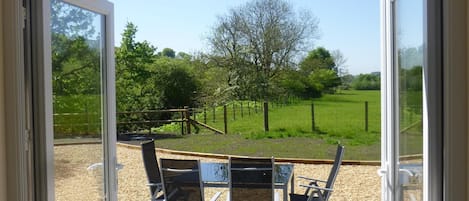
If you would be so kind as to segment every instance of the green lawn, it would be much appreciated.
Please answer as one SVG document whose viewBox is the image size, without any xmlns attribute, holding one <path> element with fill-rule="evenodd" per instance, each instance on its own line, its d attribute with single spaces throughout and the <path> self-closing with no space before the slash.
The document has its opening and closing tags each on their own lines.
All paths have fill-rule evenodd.
<svg viewBox="0 0 469 201">
<path fill-rule="evenodd" d="M 289 158 L 324 159 L 333 159 L 335 155 L 336 146 L 319 139 L 307 137 L 296 137 L 272 139 L 247 139 L 239 135 L 233 134 L 225 135 L 203 134 L 178 136 L 173 137 L 175 138 L 156 139 L 156 147 L 176 150 L 209 153 L 237 155 L 252 156 L 257 156 Z M 380 160 L 380 143 L 378 142 L 371 145 L 350 146 L 346 145 L 345 159 L 352 160 Z"/>
<path fill-rule="evenodd" d="M 243 118 L 241 118 L 240 104 L 238 102 L 235 108 L 236 119 L 233 118 L 233 108 L 231 104 L 228 105 L 228 134 L 239 134 L 248 139 L 280 138 L 291 137 L 307 137 L 321 139 L 330 144 L 334 144 L 338 142 L 351 145 L 369 145 L 374 144 L 380 140 L 380 106 L 379 91 L 344 91 L 340 94 L 328 95 L 318 99 L 295 101 L 294 103 L 284 106 L 280 106 L 276 104 L 272 103 L 269 110 L 269 132 L 264 132 L 263 115 L 259 108 L 256 114 L 251 108 L 251 115 L 246 115 L 246 104 L 244 101 Z M 215 124 L 212 120 L 213 114 L 207 114 L 207 123 L 212 126 L 221 130 L 224 129 L 222 108 L 220 106 L 217 110 Z M 368 131 L 365 131 L 365 101 L 368 101 Z M 314 104 L 315 115 L 315 131 L 312 130 L 312 121 L 311 104 Z M 200 122 L 203 115 L 198 115 Z"/>
<path fill-rule="evenodd" d="M 380 160 L 380 96 L 379 91 L 341 91 L 341 93 L 330 95 L 326 95 L 321 98 L 312 100 L 297 100 L 287 105 L 281 106 L 274 104 L 269 111 L 270 132 L 263 132 L 263 115 L 258 102 L 257 111 L 253 108 L 254 102 L 249 103 L 251 109 L 247 108 L 248 102 L 243 102 L 243 112 L 241 112 L 241 102 L 235 102 L 235 116 L 233 116 L 233 105 L 228 103 L 228 135 L 214 135 L 209 131 L 201 129 L 199 134 L 187 135 L 157 140 L 156 144 L 158 147 L 178 150 L 211 153 L 256 156 L 269 156 L 293 158 L 326 159 L 333 159 L 337 142 L 346 145 L 345 159 L 356 160 Z M 400 151 L 402 155 L 422 153 L 422 138 L 420 126 L 421 122 L 421 115 L 405 115 L 413 117 L 401 120 L 402 127 Z M 196 116 L 199 121 L 205 121 L 209 124 L 223 131 L 223 108 L 218 106 L 215 110 L 215 120 L 213 120 L 213 111 L 210 107 L 205 114 L 201 113 Z M 315 131 L 312 131 L 311 114 L 311 103 L 314 103 L 315 111 Z M 368 101 L 368 131 L 365 131 L 365 101 Z M 180 128 L 176 126 L 172 127 L 178 132 Z"/>
<path fill-rule="evenodd" d="M 327 158 L 332 159 L 335 153 L 336 143 L 340 142 L 347 146 L 346 159 L 363 160 L 378 160 L 380 156 L 380 98 L 379 91 L 342 91 L 340 94 L 326 95 L 320 99 L 295 101 L 290 104 L 282 106 L 275 104 L 269 109 L 269 116 L 270 132 L 263 132 L 263 115 L 259 108 L 256 114 L 254 109 L 247 110 L 247 102 L 243 102 L 243 115 L 241 119 L 241 103 L 237 102 L 235 106 L 235 117 L 233 117 L 233 106 L 228 103 L 228 135 L 222 135 L 204 134 L 212 132 L 201 129 L 199 134 L 161 140 L 156 143 L 159 147 L 179 150 L 226 154 L 257 156 L 267 156 L 301 158 Z M 223 108 L 217 106 L 214 123 L 212 109 L 207 110 L 206 123 L 223 131 Z M 365 101 L 368 101 L 368 126 L 368 131 L 365 131 Z M 311 103 L 315 107 L 315 131 L 312 131 Z M 196 118 L 203 122 L 204 116 L 201 112 Z M 251 107 L 255 104 L 250 102 Z"/>
</svg>

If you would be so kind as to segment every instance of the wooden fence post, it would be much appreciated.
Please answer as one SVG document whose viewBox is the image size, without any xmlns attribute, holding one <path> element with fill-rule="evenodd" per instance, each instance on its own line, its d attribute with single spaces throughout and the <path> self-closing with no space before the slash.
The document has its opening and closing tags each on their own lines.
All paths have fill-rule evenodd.
<svg viewBox="0 0 469 201">
<path fill-rule="evenodd" d="M 216 108 L 214 105 L 213 110 L 212 114 L 213 112 L 212 121 L 214 124 L 216 120 Z"/>
<path fill-rule="evenodd" d="M 189 109 L 193 111 L 189 113 L 193 116 L 194 121 L 195 120 L 196 120 L 197 111 L 196 108 L 191 108 Z"/>
<path fill-rule="evenodd" d="M 184 135 L 184 113 L 182 110 L 180 114 L 181 116 L 181 135 Z"/>
<path fill-rule="evenodd" d="M 311 117 L 312 121 L 312 130 L 314 133 L 315 129 L 315 116 L 314 105 L 312 102 L 311 107 L 311 111 L 312 119 Z"/>
<path fill-rule="evenodd" d="M 250 116 L 251 112 L 250 106 L 250 102 L 249 100 L 247 104 L 249 105 L 247 105 L 248 109 L 248 116 Z"/>
<path fill-rule="evenodd" d="M 255 99 L 254 104 L 254 108 L 256 115 L 257 113 L 257 103 Z"/>
<path fill-rule="evenodd" d="M 266 101 L 264 101 L 264 108 L 263 106 L 264 110 L 264 128 L 265 132 L 269 131 L 269 123 L 268 114 L 269 116 L 268 111 L 268 102 Z"/>
<path fill-rule="evenodd" d="M 365 131 L 368 132 L 368 101 L 365 101 Z"/>
<path fill-rule="evenodd" d="M 89 115 L 88 110 L 87 104 L 85 108 L 86 122 L 87 127 L 86 125 L 86 132 L 84 133 L 89 134 L 90 132 L 90 122 L 91 124 Z"/>
<path fill-rule="evenodd" d="M 190 119 L 189 107 L 188 106 L 184 106 L 185 112 L 185 118 L 187 130 L 188 135 L 189 134 L 191 134 Z"/>
<path fill-rule="evenodd" d="M 244 115 L 243 112 L 243 104 L 244 103 L 240 102 L 240 109 L 241 117 L 242 119 Z"/>
<path fill-rule="evenodd" d="M 232 105 L 233 113 L 233 120 L 236 120 L 235 108 L 235 104 L 233 101 Z"/>
<path fill-rule="evenodd" d="M 207 124 L 207 115 L 206 106 L 204 106 L 204 113 L 203 111 L 204 115 L 204 124 Z"/>
<path fill-rule="evenodd" d="M 228 131 L 227 124 L 227 106 L 225 105 L 223 106 L 224 110 L 224 130 L 225 134 L 229 133 L 226 131 Z"/>
</svg>

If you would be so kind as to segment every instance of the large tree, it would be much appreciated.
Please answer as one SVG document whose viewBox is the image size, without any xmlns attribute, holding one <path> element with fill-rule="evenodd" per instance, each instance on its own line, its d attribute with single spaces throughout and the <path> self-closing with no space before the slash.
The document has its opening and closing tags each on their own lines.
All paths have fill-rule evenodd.
<svg viewBox="0 0 469 201">
<path fill-rule="evenodd" d="M 341 83 L 339 76 L 339 69 L 335 62 L 336 60 L 330 52 L 326 49 L 322 47 L 319 47 L 309 52 L 307 56 L 300 62 L 300 71 L 305 75 L 309 76 L 310 84 L 311 88 L 314 89 L 311 93 L 314 96 L 319 96 L 323 91 L 330 92 L 334 92 L 335 87 L 339 86 Z"/>
<path fill-rule="evenodd" d="M 157 101 L 159 95 L 152 93 L 152 86 L 149 82 L 149 80 L 152 75 L 148 68 L 154 62 L 155 52 L 156 48 L 151 45 L 147 41 L 139 42 L 134 39 L 138 28 L 132 23 L 128 23 L 122 35 L 121 46 L 116 48 L 116 83 L 117 107 L 118 111 L 122 111 L 145 110 L 158 108 Z"/>
<path fill-rule="evenodd" d="M 326 49 L 323 47 L 319 47 L 309 52 L 307 56 L 300 62 L 300 70 L 305 73 L 308 74 L 313 72 L 319 69 L 324 69 L 333 70 L 337 72 L 336 64 L 335 63 L 334 58 L 330 52 Z"/>
<path fill-rule="evenodd" d="M 267 99 L 271 81 L 281 69 L 291 67 L 297 56 L 306 47 L 311 47 L 311 43 L 317 36 L 317 27 L 318 21 L 309 12 L 305 11 L 296 12 L 290 4 L 282 0 L 254 0 L 238 7 L 231 9 L 226 15 L 219 17 L 215 26 L 209 39 L 213 52 L 221 65 L 228 68 L 230 72 L 228 80 L 232 82 L 230 85 L 246 86 L 255 86 L 254 92 L 259 94 L 263 97 Z"/>
</svg>

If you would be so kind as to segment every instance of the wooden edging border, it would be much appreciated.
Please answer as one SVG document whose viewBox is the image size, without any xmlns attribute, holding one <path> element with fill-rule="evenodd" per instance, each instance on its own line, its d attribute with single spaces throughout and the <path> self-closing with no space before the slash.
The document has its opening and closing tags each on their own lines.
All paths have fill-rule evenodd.
<svg viewBox="0 0 469 201">
<path fill-rule="evenodd" d="M 231 156 L 236 157 L 245 157 L 247 156 L 228 155 L 205 153 L 194 152 L 180 151 L 160 148 L 156 148 L 157 152 L 176 155 L 201 157 L 217 159 L 227 159 Z M 285 158 L 275 158 L 276 163 L 277 162 L 299 163 L 306 164 L 333 164 L 334 160 L 312 159 Z M 376 166 L 380 166 L 382 162 L 378 161 L 369 161 L 347 160 L 342 161 L 342 165 L 353 165 Z M 422 154 L 416 154 L 412 155 L 402 156 L 398 159 L 402 161 L 415 160 L 422 160 Z M 59 143 L 53 145 L 55 146 L 94 144 L 99 144 L 99 142 L 79 142 L 75 143 Z M 139 150 L 142 148 L 138 145 L 134 145 L 123 143 L 117 142 L 117 146 L 125 147 L 131 149 Z"/>
<path fill-rule="evenodd" d="M 228 159 L 229 156 L 238 157 L 244 157 L 246 156 L 228 155 L 217 154 L 207 153 L 191 152 L 183 151 L 179 151 L 167 149 L 160 148 L 156 148 L 156 151 L 161 153 L 178 155 L 187 156 L 192 156 L 208 158 L 219 159 Z M 299 163 L 304 164 L 333 164 L 334 160 L 311 159 L 284 158 L 275 158 L 276 163 L 277 162 Z M 380 166 L 382 161 L 368 161 L 348 160 L 343 160 L 341 165 L 352 165 L 375 166 Z M 122 143 L 117 142 L 117 145 L 122 147 L 126 147 L 126 148 L 139 150 L 142 148 L 138 145 L 134 145 Z"/>
<path fill-rule="evenodd" d="M 101 144 L 101 142 L 61 142 L 59 143 L 54 143 L 54 146 L 60 146 L 75 145 L 82 145 L 97 144 Z"/>
</svg>

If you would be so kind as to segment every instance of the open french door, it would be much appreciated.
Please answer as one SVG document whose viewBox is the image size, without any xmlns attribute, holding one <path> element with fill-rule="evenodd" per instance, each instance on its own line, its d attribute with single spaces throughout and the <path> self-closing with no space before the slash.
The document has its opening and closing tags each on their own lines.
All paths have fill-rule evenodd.
<svg viewBox="0 0 469 201">
<path fill-rule="evenodd" d="M 68 149 L 54 148 L 55 176 L 56 190 L 66 185 L 73 185 L 75 190 L 62 194 L 56 191 L 55 196 L 56 200 L 64 200 L 73 199 L 66 196 L 88 192 L 82 195 L 83 199 L 92 200 L 117 200 L 115 115 L 114 74 L 113 8 L 112 4 L 106 1 L 86 0 L 52 0 L 51 5 L 52 71 L 53 75 L 54 113 L 73 113 L 85 111 L 87 120 L 86 131 L 87 140 L 97 143 L 88 147 Z M 82 175 L 78 178 L 62 176 L 64 170 L 60 168 L 70 164 L 63 161 L 75 156 L 76 152 L 83 152 L 89 156 L 87 160 L 73 165 L 82 167 L 74 173 Z M 64 138 L 64 133 L 74 138 L 83 138 L 79 131 L 64 131 L 55 126 L 54 131 L 55 139 Z M 54 115 L 54 123 L 65 120 Z M 75 82 L 75 85 L 68 85 L 67 82 Z M 63 56 L 64 58 L 56 59 L 55 56 Z M 70 49 L 68 45 L 77 46 Z M 86 182 L 86 185 L 79 185 Z"/>
<path fill-rule="evenodd" d="M 382 0 L 382 58 L 383 63 L 382 78 L 382 167 L 379 173 L 382 177 L 382 194 L 383 200 L 394 201 L 442 200 L 442 109 L 442 78 L 441 73 L 442 67 L 441 58 L 441 11 L 440 0 L 418 0 L 414 1 L 402 0 Z"/>
<path fill-rule="evenodd" d="M 114 49 L 113 4 L 105 0 L 26 0 L 31 7 L 27 11 L 30 16 L 31 23 L 32 53 L 32 80 L 34 136 L 35 153 L 34 158 L 35 169 L 34 200 L 69 200 L 78 198 L 82 200 L 117 200 L 116 143 L 114 67 Z M 73 119 L 66 120 L 57 118 L 56 111 L 68 117 L 77 116 Z M 86 155 L 88 159 L 73 163 L 73 157 Z M 79 121 L 86 118 L 86 124 Z M 76 126 L 82 126 L 77 131 Z M 59 143 L 65 146 L 55 146 Z M 86 117 L 82 117 L 85 110 Z M 63 126 L 57 127 L 58 123 Z"/>
</svg>

